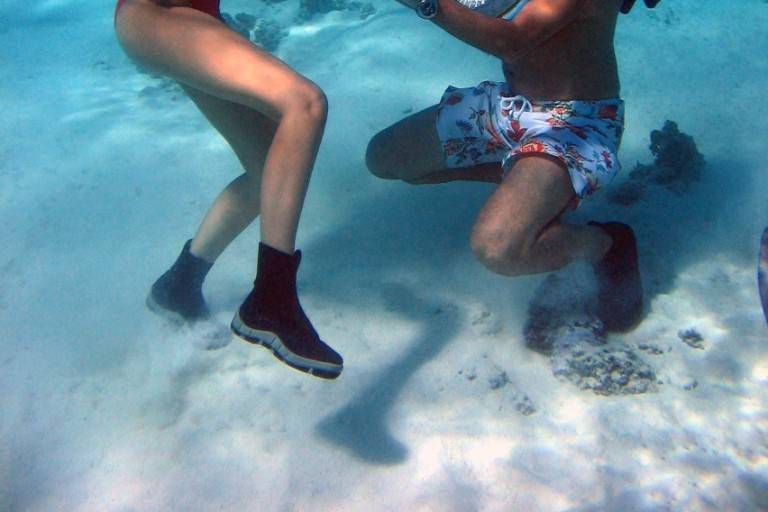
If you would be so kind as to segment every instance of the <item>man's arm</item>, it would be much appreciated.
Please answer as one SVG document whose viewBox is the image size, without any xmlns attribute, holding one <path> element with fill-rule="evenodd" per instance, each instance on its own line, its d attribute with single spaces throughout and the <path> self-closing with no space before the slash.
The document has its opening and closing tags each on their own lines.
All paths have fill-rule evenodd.
<svg viewBox="0 0 768 512">
<path fill-rule="evenodd" d="M 506 61 L 513 61 L 539 45 L 578 17 L 583 0 L 531 0 L 513 20 L 494 18 L 472 11 L 454 0 L 439 0 L 439 10 L 437 16 L 431 20 L 454 36 L 479 49 Z M 407 5 L 407 1 L 397 0 Z"/>
</svg>

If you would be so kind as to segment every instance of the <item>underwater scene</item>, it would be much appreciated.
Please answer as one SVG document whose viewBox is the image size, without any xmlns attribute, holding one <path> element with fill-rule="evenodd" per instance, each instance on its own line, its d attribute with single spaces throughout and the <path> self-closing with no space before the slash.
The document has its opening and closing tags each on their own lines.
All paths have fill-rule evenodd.
<svg viewBox="0 0 768 512">
<path fill-rule="evenodd" d="M 768 59 L 768 1 L 637 0 L 627 14 L 616 13 L 622 0 L 512 0 L 487 16 L 446 0 L 221 0 L 123 0 L 118 7 L 106 0 L 4 0 L 0 5 L 0 333 L 0 511 L 367 511 L 443 512 L 768 511 L 768 245 Z M 611 63 L 613 26 L 620 91 Z"/>
</svg>

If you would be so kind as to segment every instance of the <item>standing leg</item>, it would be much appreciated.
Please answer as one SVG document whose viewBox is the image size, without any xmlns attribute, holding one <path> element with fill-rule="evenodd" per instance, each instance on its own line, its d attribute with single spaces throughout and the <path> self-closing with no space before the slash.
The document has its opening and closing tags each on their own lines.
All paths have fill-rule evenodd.
<svg viewBox="0 0 768 512">
<path fill-rule="evenodd" d="M 256 47 L 212 17 L 185 7 L 162 7 L 148 0 L 133 0 L 122 7 L 116 19 L 118 37 L 127 54 L 144 66 L 169 76 L 187 86 L 193 97 L 209 119 L 219 114 L 228 123 L 237 109 L 226 112 L 219 108 L 205 108 L 215 98 L 255 110 L 275 123 L 261 172 L 258 205 L 252 196 L 258 182 L 257 173 L 250 174 L 229 186 L 213 205 L 196 236 L 195 248 L 213 260 L 232 238 L 260 212 L 262 241 L 259 251 L 258 273 L 254 288 L 233 320 L 233 330 L 248 341 L 265 345 L 279 358 L 297 369 L 327 378 L 336 378 L 344 367 L 341 357 L 321 340 L 301 308 L 296 292 L 296 275 L 301 254 L 295 250 L 296 231 L 310 176 L 324 128 L 327 110 L 325 96 L 317 86 L 274 57 Z M 187 245 L 182 256 L 187 263 L 196 263 Z M 243 201 L 251 205 L 242 210 Z"/>
</svg>

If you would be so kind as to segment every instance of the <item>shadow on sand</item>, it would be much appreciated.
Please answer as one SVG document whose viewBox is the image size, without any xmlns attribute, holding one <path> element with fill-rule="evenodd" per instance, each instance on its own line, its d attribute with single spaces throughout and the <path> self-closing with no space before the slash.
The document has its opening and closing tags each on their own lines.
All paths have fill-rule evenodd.
<svg viewBox="0 0 768 512">
<path fill-rule="evenodd" d="M 419 332 L 406 352 L 379 371 L 375 378 L 366 386 L 346 405 L 321 421 L 316 432 L 323 438 L 348 451 L 354 456 L 371 463 L 387 465 L 403 462 L 408 454 L 407 448 L 390 433 L 387 418 L 401 392 L 420 367 L 438 355 L 441 351 L 458 333 L 463 320 L 456 308 L 443 307 L 435 300 L 418 296 L 411 290 L 399 284 L 384 284 L 381 292 L 385 299 L 388 309 L 420 323 Z"/>
</svg>

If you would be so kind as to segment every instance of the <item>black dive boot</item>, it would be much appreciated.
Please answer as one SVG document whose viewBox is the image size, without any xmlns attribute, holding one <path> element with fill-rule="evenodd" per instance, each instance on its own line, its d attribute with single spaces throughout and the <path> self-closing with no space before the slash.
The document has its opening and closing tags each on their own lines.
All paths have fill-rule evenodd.
<svg viewBox="0 0 768 512">
<path fill-rule="evenodd" d="M 630 226 L 617 222 L 599 223 L 590 221 L 589 224 L 601 228 L 614 240 L 612 246 L 600 262 L 593 264 L 598 284 L 598 315 L 607 331 L 626 332 L 635 327 L 641 321 L 643 306 L 643 293 L 640 275 L 636 239 Z"/>
<path fill-rule="evenodd" d="M 288 365 L 300 371 L 325 379 L 335 379 L 342 372 L 343 362 L 342 357 L 322 341 L 306 316 L 299 302 L 296 287 L 296 275 L 301 257 L 300 250 L 291 256 L 262 243 L 259 247 L 258 268 L 253 290 L 244 301 L 232 320 L 231 327 L 233 332 L 246 341 L 264 346 L 272 351 L 275 356 Z"/>
<path fill-rule="evenodd" d="M 202 295 L 202 284 L 213 264 L 193 255 L 189 251 L 191 239 L 185 245 L 174 265 L 154 283 L 148 296 L 146 302 L 149 309 L 179 324 L 190 323 L 200 320 L 208 319 L 210 314 Z"/>
</svg>

